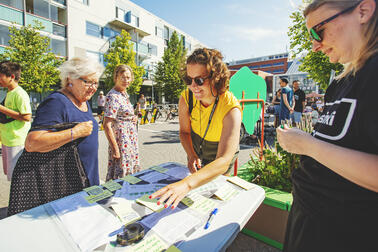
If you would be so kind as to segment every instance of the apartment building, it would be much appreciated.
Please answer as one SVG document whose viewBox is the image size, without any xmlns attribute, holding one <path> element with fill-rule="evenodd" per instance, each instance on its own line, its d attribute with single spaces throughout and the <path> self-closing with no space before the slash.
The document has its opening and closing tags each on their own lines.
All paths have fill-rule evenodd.
<svg viewBox="0 0 378 252">
<path fill-rule="evenodd" d="M 77 56 L 87 56 L 105 64 L 103 56 L 116 36 L 123 30 L 130 33 L 136 57 L 136 63 L 146 69 L 146 75 L 143 85 L 148 86 L 153 85 L 151 78 L 155 66 L 162 57 L 168 42 L 174 31 L 178 33 L 189 53 L 195 49 L 204 45 L 198 40 L 178 28 L 128 0 L 4 0 L 0 0 L 0 53 L 4 51 L 10 38 L 8 28 L 13 23 L 21 27 L 29 24 L 33 24 L 33 20 L 39 20 L 45 27 L 41 34 L 50 38 L 50 46 L 53 52 L 60 56 L 70 58 Z"/>
</svg>

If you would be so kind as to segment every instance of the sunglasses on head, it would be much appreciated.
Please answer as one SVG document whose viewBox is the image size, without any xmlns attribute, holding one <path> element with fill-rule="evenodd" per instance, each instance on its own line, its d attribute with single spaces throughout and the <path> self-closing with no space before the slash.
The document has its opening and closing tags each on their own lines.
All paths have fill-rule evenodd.
<svg viewBox="0 0 378 252">
<path fill-rule="evenodd" d="M 362 1 L 359 1 L 358 3 L 336 14 L 325 20 L 314 26 L 309 30 L 309 34 L 311 41 L 314 40 L 321 42 L 323 39 L 323 30 L 325 29 L 320 30 L 321 27 L 333 20 L 339 16 L 344 14 L 355 9 Z"/>
<path fill-rule="evenodd" d="M 194 81 L 198 86 L 202 86 L 204 83 L 206 79 L 210 78 L 210 76 L 204 77 L 198 77 L 192 78 L 186 75 L 183 78 L 184 82 L 188 85 L 191 85 L 193 80 L 194 80 Z"/>
</svg>

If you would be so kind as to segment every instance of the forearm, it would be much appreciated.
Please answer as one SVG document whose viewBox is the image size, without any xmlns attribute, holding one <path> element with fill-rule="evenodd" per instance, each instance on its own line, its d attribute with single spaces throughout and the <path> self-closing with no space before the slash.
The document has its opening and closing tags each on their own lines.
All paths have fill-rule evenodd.
<svg viewBox="0 0 378 252">
<path fill-rule="evenodd" d="M 112 149 L 113 150 L 117 149 L 118 147 L 117 141 L 116 141 L 113 130 L 111 126 L 111 123 L 105 121 L 104 125 L 104 129 L 105 133 L 106 136 L 110 146 Z"/>
<path fill-rule="evenodd" d="M 196 172 L 189 176 L 184 179 L 189 186 L 191 190 L 209 182 L 216 178 L 218 176 L 223 174 L 227 171 L 230 161 L 229 159 L 222 157 L 220 157 L 215 160 Z"/>
<path fill-rule="evenodd" d="M 28 152 L 47 152 L 52 151 L 56 149 L 73 140 L 78 139 L 75 137 L 75 133 L 74 128 L 56 132 L 41 131 L 33 132 L 29 133 L 26 139 L 25 143 L 25 147 Z"/>
<path fill-rule="evenodd" d="M 196 155 L 196 154 L 194 150 L 191 135 L 190 133 L 180 131 L 180 133 L 179 133 L 181 145 L 182 145 L 187 155 L 188 156 L 192 156 Z"/>
<path fill-rule="evenodd" d="M 312 157 L 319 162 L 341 176 L 356 184 L 373 191 L 378 192 L 378 155 L 365 153 L 331 144 L 314 138 L 310 148 L 307 148 L 307 155 Z"/>
<path fill-rule="evenodd" d="M 0 112 L 16 120 L 23 121 L 31 121 L 31 114 L 22 114 L 11 109 L 7 108 L 4 106 L 0 105 Z"/>
</svg>

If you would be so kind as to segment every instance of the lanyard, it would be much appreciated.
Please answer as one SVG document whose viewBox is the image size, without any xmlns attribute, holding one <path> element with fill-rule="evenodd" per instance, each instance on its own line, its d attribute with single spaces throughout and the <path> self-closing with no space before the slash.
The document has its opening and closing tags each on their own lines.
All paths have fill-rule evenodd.
<svg viewBox="0 0 378 252">
<path fill-rule="evenodd" d="M 217 96 L 211 112 L 207 126 L 206 130 L 205 131 L 204 135 L 201 139 L 200 144 L 200 159 L 202 156 L 202 145 L 205 137 L 209 128 L 214 112 L 217 106 L 217 104 L 219 100 L 219 96 Z"/>
</svg>

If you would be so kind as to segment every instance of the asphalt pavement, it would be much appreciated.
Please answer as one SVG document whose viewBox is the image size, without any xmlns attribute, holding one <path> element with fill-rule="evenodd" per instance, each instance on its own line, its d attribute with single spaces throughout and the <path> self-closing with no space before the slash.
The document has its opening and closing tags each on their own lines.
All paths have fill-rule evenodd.
<svg viewBox="0 0 378 252">
<path fill-rule="evenodd" d="M 180 143 L 179 134 L 179 126 L 177 118 L 169 121 L 160 120 L 153 124 L 139 125 L 139 142 L 140 162 L 142 169 L 146 169 L 152 166 L 167 162 L 176 162 L 186 164 L 186 154 Z M 276 252 L 280 251 L 241 233 L 239 234 L 227 250 L 228 252 L 243 251 Z M 99 148 L 98 152 L 99 158 L 100 181 L 105 181 L 107 168 L 108 154 L 108 143 L 104 131 L 99 131 Z M 0 177 L 0 219 L 5 218 L 9 197 L 10 184 L 2 171 L 2 162 L 0 161 L 1 172 Z M 249 161 L 253 146 L 245 145 L 241 145 L 238 158 L 240 166 L 241 165 Z"/>
</svg>

